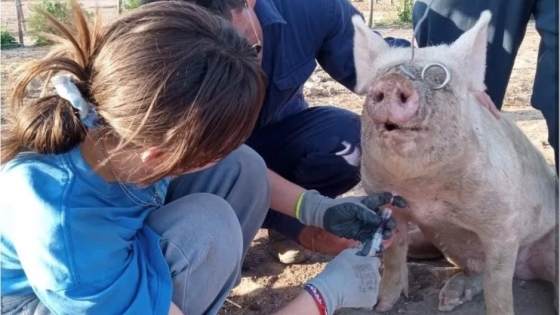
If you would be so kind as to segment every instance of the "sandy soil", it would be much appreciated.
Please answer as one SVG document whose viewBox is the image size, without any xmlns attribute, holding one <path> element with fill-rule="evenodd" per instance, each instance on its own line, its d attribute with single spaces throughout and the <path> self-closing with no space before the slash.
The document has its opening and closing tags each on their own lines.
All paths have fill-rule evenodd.
<svg viewBox="0 0 560 315">
<path fill-rule="evenodd" d="M 267 314 L 285 304 L 300 292 L 300 288 L 303 283 L 320 272 L 332 257 L 315 253 L 308 262 L 299 265 L 285 266 L 276 262 L 268 253 L 266 232 L 260 231 L 253 243 L 244 264 L 242 283 L 231 293 L 230 298 L 233 303 L 227 302 L 220 314 L 242 315 Z M 504 115 L 511 117 L 552 165 L 553 152 L 547 141 L 547 129 L 541 114 L 530 106 L 530 101 L 539 41 L 539 36 L 531 23 L 519 53 L 507 93 L 504 108 Z M 430 315 L 441 314 L 437 310 L 437 300 L 438 292 L 445 282 L 456 270 L 444 261 L 428 262 L 410 262 L 410 299 L 402 298 L 399 303 L 389 314 L 419 314 Z M 360 113 L 363 100 L 349 92 L 343 87 L 335 82 L 321 69 L 317 69 L 315 73 L 306 85 L 306 94 L 311 106 L 333 104 Z M 516 314 L 531 315 L 555 315 L 552 302 L 554 292 L 551 286 L 538 282 L 529 282 L 515 281 L 514 287 Z M 46 52 L 45 48 L 21 48 L 1 52 L 2 62 L 1 76 L 2 80 L 2 103 L 5 99 L 8 80 L 7 75 L 23 61 L 42 56 Z M 457 308 L 448 314 L 461 315 L 484 314 L 483 297 L 479 296 L 471 302 Z M 410 38 L 411 28 L 381 28 L 382 35 Z M 375 19 L 379 20 L 393 14 L 384 10 L 389 7 L 389 0 L 383 0 L 376 7 Z M 337 314 L 355 315 L 376 314 L 372 311 L 340 310 Z M 346 195 L 352 195 L 364 193 L 359 185 Z M 6 24 L 6 14 L 12 14 L 7 10 L 3 10 L 2 19 Z M 363 10 L 368 2 L 354 3 Z M 8 2 L 2 1 L 2 5 L 8 5 Z"/>
</svg>

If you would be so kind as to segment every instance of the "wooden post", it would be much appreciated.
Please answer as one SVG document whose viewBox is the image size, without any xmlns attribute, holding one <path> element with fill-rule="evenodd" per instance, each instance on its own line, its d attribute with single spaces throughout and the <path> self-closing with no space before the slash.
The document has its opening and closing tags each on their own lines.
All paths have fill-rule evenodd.
<svg viewBox="0 0 560 315">
<path fill-rule="evenodd" d="M 22 27 L 23 23 L 23 19 L 21 7 L 21 0 L 15 0 L 16 11 L 18 23 L 18 31 L 20 46 L 24 47 L 23 31 Z"/>
<path fill-rule="evenodd" d="M 370 28 L 373 27 L 373 8 L 374 0 L 370 0 L 369 7 L 369 18 L 368 25 Z"/>
<path fill-rule="evenodd" d="M 118 14 L 120 15 L 122 12 L 122 3 L 123 5 L 122 1 L 124 0 L 117 0 Z"/>
<path fill-rule="evenodd" d="M 27 32 L 25 18 L 23 9 L 23 5 L 21 4 L 16 8 L 20 11 L 21 21 L 22 27 L 24 32 L 26 33 Z"/>
</svg>

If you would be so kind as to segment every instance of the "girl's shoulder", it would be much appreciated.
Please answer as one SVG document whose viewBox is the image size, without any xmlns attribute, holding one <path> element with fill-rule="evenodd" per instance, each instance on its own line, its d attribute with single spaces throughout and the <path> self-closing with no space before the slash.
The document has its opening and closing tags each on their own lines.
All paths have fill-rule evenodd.
<svg viewBox="0 0 560 315">
<path fill-rule="evenodd" d="M 3 199 L 2 203 L 6 210 L 18 206 L 48 204 L 52 205 L 61 204 L 63 201 L 65 192 L 71 184 L 73 177 L 72 171 L 64 154 L 56 155 L 45 155 L 33 153 L 24 153 L 19 155 L 2 166 L 0 170 L 0 190 L 2 191 Z"/>
<path fill-rule="evenodd" d="M 22 153 L 2 166 L 0 170 L 0 180 L 2 183 L 2 189 L 21 189 L 25 186 L 34 186 L 40 189 L 45 189 L 52 188 L 52 183 L 59 187 L 68 184 L 72 171 L 64 154 L 54 155 L 46 155 L 34 153 Z"/>
</svg>

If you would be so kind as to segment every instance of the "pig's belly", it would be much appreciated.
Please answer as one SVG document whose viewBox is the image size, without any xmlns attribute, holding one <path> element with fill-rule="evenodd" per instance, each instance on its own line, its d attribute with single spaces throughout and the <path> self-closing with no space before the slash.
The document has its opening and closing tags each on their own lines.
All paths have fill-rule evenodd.
<svg viewBox="0 0 560 315">
<path fill-rule="evenodd" d="M 470 274 L 477 274 L 482 272 L 484 267 L 484 260 L 485 256 L 481 246 L 481 243 L 477 235 L 473 232 L 452 224 L 452 223 L 444 221 L 419 222 L 412 220 L 421 230 L 425 237 L 433 243 L 445 256 L 448 261 Z"/>
<path fill-rule="evenodd" d="M 423 217 L 420 221 L 410 218 L 412 222 L 418 225 L 425 237 L 433 243 L 445 256 L 448 261 L 462 269 L 469 274 L 478 274 L 483 272 L 485 256 L 478 236 L 473 232 L 443 220 L 427 220 L 429 215 Z M 552 230 L 535 242 L 513 250 L 518 251 L 515 272 L 515 277 L 523 280 L 542 279 L 549 281 L 553 281 L 556 276 L 554 267 L 558 251 L 555 246 L 556 242 L 555 234 L 555 230 Z"/>
</svg>

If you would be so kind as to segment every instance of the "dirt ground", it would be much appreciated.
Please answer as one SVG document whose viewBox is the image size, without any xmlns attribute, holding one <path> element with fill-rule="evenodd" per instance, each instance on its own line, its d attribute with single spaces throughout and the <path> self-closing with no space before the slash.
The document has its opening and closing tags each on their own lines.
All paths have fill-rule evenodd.
<svg viewBox="0 0 560 315">
<path fill-rule="evenodd" d="M 253 243 L 244 264 L 242 283 L 234 289 L 230 296 L 231 302 L 226 302 L 220 314 L 243 315 L 269 314 L 289 301 L 298 294 L 303 283 L 323 270 L 324 266 L 333 257 L 316 253 L 308 262 L 299 265 L 285 266 L 276 262 L 268 253 L 266 232 L 260 231 Z M 505 115 L 513 119 L 543 154 L 549 163 L 553 164 L 553 152 L 547 141 L 547 129 L 541 113 L 530 106 L 530 100 L 540 37 L 535 30 L 534 24 L 530 24 L 514 68 L 503 109 Z M 438 292 L 445 282 L 457 270 L 444 261 L 428 262 L 409 262 L 410 270 L 410 299 L 402 298 L 392 311 L 384 314 L 419 314 L 428 315 L 445 314 L 437 311 L 437 302 Z M 305 91 L 311 106 L 333 104 L 360 113 L 363 99 L 352 94 L 342 86 L 332 80 L 325 72 L 318 68 L 307 84 Z M 529 315 L 550 315 L 555 314 L 552 303 L 554 291 L 550 285 L 537 282 L 514 281 L 514 288 L 516 314 Z M 1 52 L 2 62 L 1 76 L 2 80 L 2 103 L 5 99 L 7 85 L 10 81 L 7 76 L 15 67 L 23 61 L 42 56 L 47 48 L 21 48 Z M 483 298 L 479 296 L 472 301 L 457 308 L 447 314 L 454 315 L 466 315 L 485 314 Z M 388 36 L 411 38 L 411 28 L 381 28 L 382 35 Z M 337 315 L 377 314 L 372 311 L 346 310 L 337 311 Z M 377 6 L 376 21 L 387 15 L 383 6 Z M 359 185 L 346 195 L 363 194 Z M 354 3 L 363 10 L 367 2 Z"/>
</svg>

